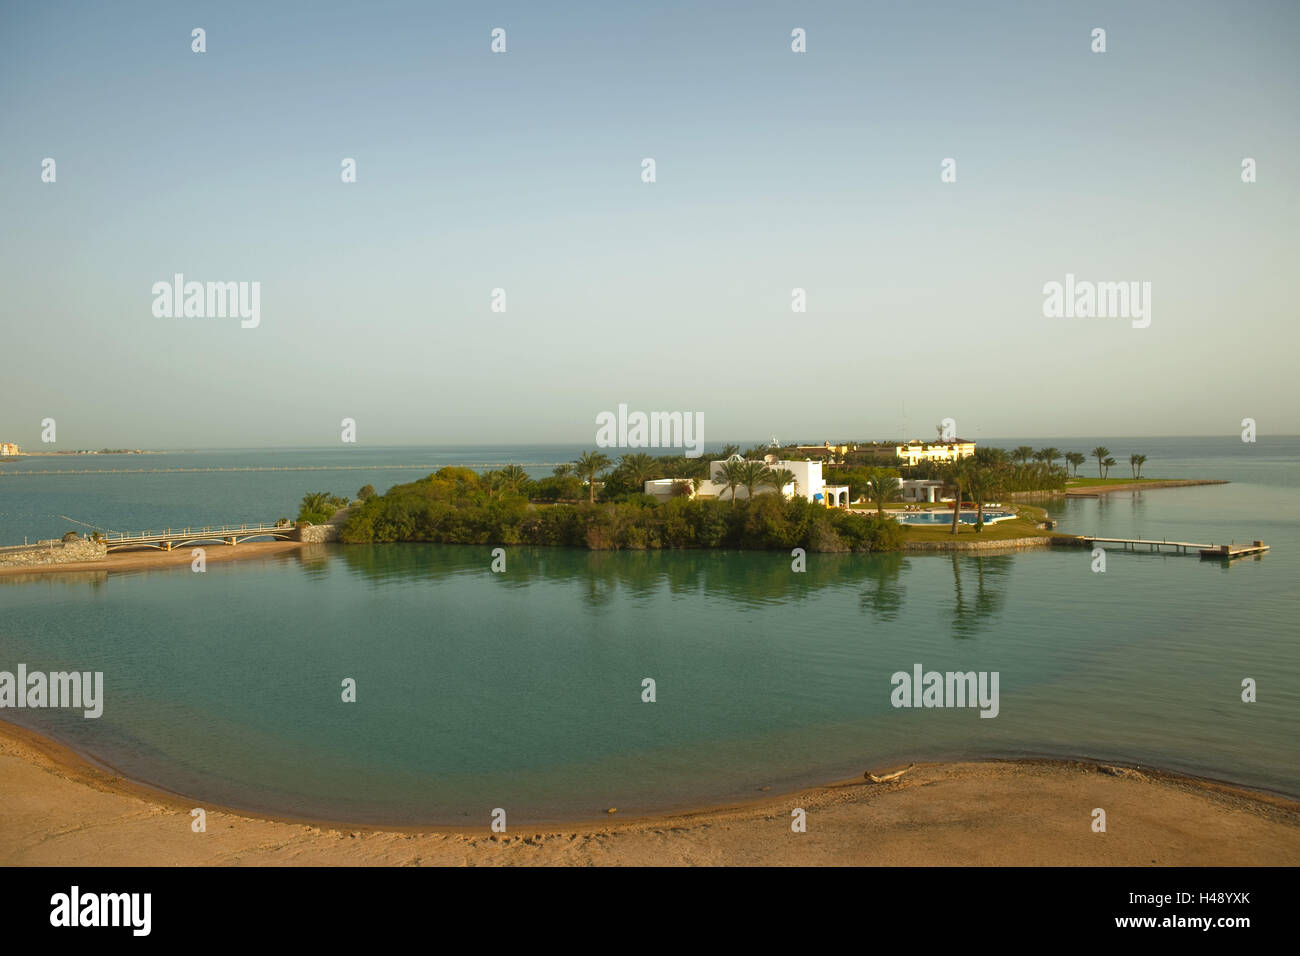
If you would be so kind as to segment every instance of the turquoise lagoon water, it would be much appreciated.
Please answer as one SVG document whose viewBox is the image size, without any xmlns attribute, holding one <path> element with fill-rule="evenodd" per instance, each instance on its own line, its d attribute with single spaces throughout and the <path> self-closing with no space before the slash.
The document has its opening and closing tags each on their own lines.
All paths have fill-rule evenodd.
<svg viewBox="0 0 1300 956">
<path fill-rule="evenodd" d="M 303 817 L 382 823 L 483 823 L 497 806 L 518 823 L 594 816 L 612 805 L 629 815 L 789 789 L 903 761 L 970 756 L 1054 755 L 1153 765 L 1300 795 L 1296 732 L 1300 709 L 1295 583 L 1300 564 L 1295 439 L 1268 448 L 1166 439 L 1185 453 L 1147 474 L 1230 478 L 1234 483 L 1064 502 L 1050 506 L 1066 531 L 1215 541 L 1264 538 L 1274 551 L 1230 566 L 1186 556 L 1111 553 L 1102 575 L 1084 550 L 975 555 L 809 555 L 807 573 L 792 573 L 788 554 L 746 552 L 596 553 L 510 548 L 506 574 L 491 574 L 489 549 L 415 545 L 322 548 L 283 557 L 178 570 L 0 579 L 0 668 L 103 670 L 107 704 L 98 721 L 51 710 L 5 710 L 4 718 L 56 737 L 129 776 L 215 803 Z M 893 709 L 890 676 L 917 663 L 928 669 L 1000 671 L 1000 714 L 983 720 L 974 709 Z M 15 494 L 23 478 L 0 478 L 0 510 L 63 510 L 40 496 L 70 493 L 56 482 L 82 482 L 80 508 L 108 526 L 151 507 L 130 485 L 94 485 L 137 476 L 63 476 Z M 1239 701 L 1243 677 L 1258 681 L 1258 703 Z M 340 702 L 340 681 L 357 680 L 357 703 Z M 640 700 L 645 677 L 656 680 L 657 702 Z M 297 475 L 292 497 L 321 483 Z"/>
</svg>

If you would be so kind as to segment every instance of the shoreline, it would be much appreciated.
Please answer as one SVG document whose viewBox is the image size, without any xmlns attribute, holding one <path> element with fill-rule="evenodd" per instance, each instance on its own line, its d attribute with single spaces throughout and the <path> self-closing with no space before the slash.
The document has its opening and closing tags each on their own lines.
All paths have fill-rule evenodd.
<svg viewBox="0 0 1300 956">
<path fill-rule="evenodd" d="M 0 579 L 29 577 L 33 578 L 70 573 L 105 575 L 118 572 L 185 568 L 191 564 L 190 548 L 182 548 L 170 552 L 154 551 L 119 552 L 111 554 L 101 560 L 30 565 L 0 566 Z M 1006 539 L 981 539 L 970 537 L 949 541 L 944 540 L 904 542 L 897 551 L 859 552 L 865 554 L 985 551 L 1013 551 L 1059 547 L 1079 547 L 1084 543 L 1082 538 L 1062 533 L 1046 533 L 1040 536 Z M 347 547 L 334 542 L 327 544 L 292 541 L 248 542 L 236 546 L 222 545 L 204 545 L 207 564 L 280 556 L 300 551 L 306 548 Z M 721 551 L 727 549 L 647 549 L 655 551 Z M 415 543 L 440 544 L 436 542 L 394 542 L 399 545 Z M 604 553 L 588 549 L 568 549 L 588 553 Z M 448 545 L 458 547 L 475 547 L 471 545 Z M 825 552 L 830 555 L 850 552 Z"/>
<path fill-rule="evenodd" d="M 919 764 L 895 782 L 875 783 L 856 778 L 725 804 L 645 816 L 568 823 L 511 825 L 504 834 L 490 833 L 486 808 L 481 826 L 381 826 L 287 819 L 223 808 L 127 779 L 50 737 L 0 720 L 0 797 L 7 809 L 0 827 L 0 865 L 805 865 L 1293 865 L 1300 857 L 1300 801 L 1227 783 L 1157 770 L 1062 759 L 966 760 Z M 1108 833 L 1091 832 L 1091 812 L 1097 806 L 1108 810 Z M 206 833 L 192 832 L 190 810 L 199 805 L 207 811 Z M 791 810 L 797 806 L 807 813 L 807 833 L 791 832 Z"/>
<path fill-rule="evenodd" d="M 1231 483 L 1226 480 L 1198 479 L 1183 479 L 1181 480 L 1158 480 L 1129 482 L 1124 484 L 1103 486 L 1082 486 L 1072 490 L 1068 488 L 1064 493 L 1065 497 L 1096 497 L 1105 494 L 1168 488 L 1215 485 Z"/>
<path fill-rule="evenodd" d="M 118 552 L 112 553 L 100 560 L 28 565 L 0 566 L 0 577 L 34 576 L 54 573 L 81 572 L 111 573 L 115 572 L 164 568 L 187 567 L 191 564 L 191 548 L 183 547 L 170 551 L 148 550 Z M 309 542 L 291 541 L 251 541 L 234 546 L 223 544 L 203 544 L 207 564 L 251 558 L 261 558 L 294 552 L 308 546 Z"/>
<path fill-rule="evenodd" d="M 190 564 L 190 549 L 186 547 L 170 551 L 137 551 L 112 553 L 100 560 L 24 565 L 0 566 L 0 578 L 71 572 L 111 572 L 176 567 Z M 999 550 L 1015 551 L 1056 547 L 1080 547 L 1086 540 L 1077 535 L 1047 530 L 1041 535 L 1028 535 L 1018 538 L 903 541 L 898 552 L 949 552 Z M 1010 500 L 1029 501 L 1046 498 L 1092 497 L 1126 491 L 1223 484 L 1231 482 L 1218 479 L 1174 479 L 1106 486 L 1093 486 L 1059 492 L 1015 492 L 1005 496 Z M 204 544 L 207 562 L 220 562 L 282 554 L 301 549 L 310 543 L 298 541 L 253 541 L 234 546 L 219 544 Z"/>
</svg>

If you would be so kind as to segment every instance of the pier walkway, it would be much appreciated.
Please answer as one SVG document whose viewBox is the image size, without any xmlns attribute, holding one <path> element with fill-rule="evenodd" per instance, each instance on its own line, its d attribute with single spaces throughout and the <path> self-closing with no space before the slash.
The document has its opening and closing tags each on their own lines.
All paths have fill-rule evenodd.
<svg viewBox="0 0 1300 956">
<path fill-rule="evenodd" d="M 1257 539 L 1249 544 L 1238 545 L 1234 543 L 1220 545 L 1196 543 L 1163 539 L 1148 539 L 1138 538 L 1132 539 L 1097 537 L 1083 535 L 1079 537 L 1090 545 L 1118 544 L 1123 546 L 1122 550 L 1138 551 L 1143 548 L 1153 552 L 1163 551 L 1167 549 L 1173 552 L 1189 554 L 1196 550 L 1202 557 L 1232 559 L 1243 556 L 1264 554 L 1270 547 Z"/>
</svg>

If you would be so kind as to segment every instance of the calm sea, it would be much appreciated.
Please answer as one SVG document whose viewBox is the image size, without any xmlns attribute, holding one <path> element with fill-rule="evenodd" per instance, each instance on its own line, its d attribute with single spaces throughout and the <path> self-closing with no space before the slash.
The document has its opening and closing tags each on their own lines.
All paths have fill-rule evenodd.
<svg viewBox="0 0 1300 956">
<path fill-rule="evenodd" d="M 1146 476 L 1224 478 L 1229 484 L 1053 503 L 1063 531 L 1220 541 L 1262 538 L 1274 547 L 1266 557 L 1224 565 L 1187 556 L 1111 553 L 1102 575 L 1084 550 L 1002 555 L 809 555 L 807 573 L 791 573 L 789 556 L 778 552 L 593 553 L 511 548 L 505 574 L 491 574 L 489 549 L 414 545 L 324 548 L 283 557 L 164 571 L 0 579 L 0 669 L 103 670 L 107 704 L 98 721 L 49 710 L 5 710 L 4 718 L 50 734 L 136 778 L 209 801 L 269 812 L 363 822 L 484 824 L 498 806 L 516 823 L 593 816 L 614 805 L 627 815 L 779 791 L 904 761 L 972 756 L 1053 755 L 1155 765 L 1300 796 L 1296 729 L 1300 715 L 1296 580 L 1300 567 L 1300 439 L 1094 439 L 988 440 L 1087 451 L 1102 442 L 1124 463 L 1131 452 L 1147 454 Z M 62 515 L 104 528 L 127 529 L 292 516 L 305 490 L 352 494 L 366 482 L 381 490 L 446 464 L 528 463 L 540 475 L 579 448 L 512 448 L 201 452 L 150 456 L 30 459 L 0 469 L 362 465 L 357 470 L 0 476 L 0 544 L 56 535 L 72 527 Z M 974 709 L 893 709 L 889 675 L 918 663 L 926 669 L 1000 672 L 1000 714 L 983 720 Z M 1241 702 L 1242 679 L 1257 681 L 1258 702 Z M 340 682 L 357 681 L 357 702 L 340 701 Z M 641 702 L 644 678 L 655 680 L 657 702 Z"/>
</svg>

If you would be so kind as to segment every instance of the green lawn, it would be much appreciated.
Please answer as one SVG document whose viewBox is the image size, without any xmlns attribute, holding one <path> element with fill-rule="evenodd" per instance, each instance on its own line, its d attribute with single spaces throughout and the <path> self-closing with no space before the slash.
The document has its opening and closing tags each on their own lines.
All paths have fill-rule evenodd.
<svg viewBox="0 0 1300 956">
<path fill-rule="evenodd" d="M 1159 481 L 1162 479 L 1146 477 L 1135 479 L 1130 476 L 1119 478 L 1072 478 L 1067 481 L 1067 488 L 1132 484 L 1143 482 Z"/>
<path fill-rule="evenodd" d="M 985 525 L 982 532 L 976 532 L 973 525 L 959 523 L 957 536 L 952 534 L 950 525 L 924 527 L 918 526 L 905 526 L 905 541 L 950 541 L 954 539 L 971 540 L 1006 540 L 1029 537 L 1053 536 L 1059 532 L 1039 528 L 1035 525 L 1047 518 L 1047 511 L 1036 506 L 1019 504 L 1014 506 L 1019 517 Z"/>
</svg>

